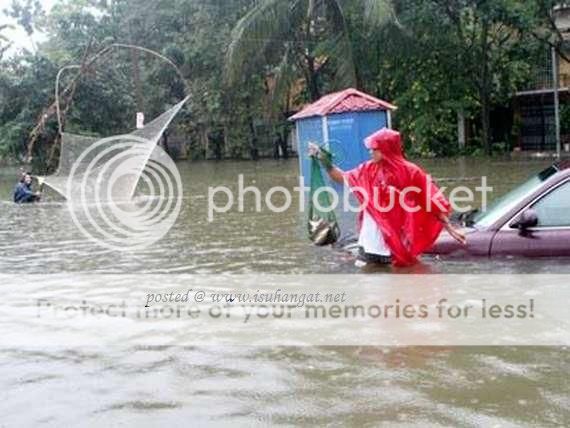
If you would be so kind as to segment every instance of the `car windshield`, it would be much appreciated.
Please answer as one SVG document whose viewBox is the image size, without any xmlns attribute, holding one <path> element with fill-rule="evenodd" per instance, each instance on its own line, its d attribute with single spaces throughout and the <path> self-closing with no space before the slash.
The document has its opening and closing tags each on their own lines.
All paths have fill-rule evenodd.
<svg viewBox="0 0 570 428">
<path fill-rule="evenodd" d="M 503 215 L 514 207 L 520 200 L 534 191 L 547 179 L 559 171 L 556 166 L 551 166 L 535 175 L 519 186 L 513 189 L 506 194 L 492 202 L 485 211 L 475 211 L 467 220 L 465 224 L 480 227 L 487 227 L 493 224 Z"/>
</svg>

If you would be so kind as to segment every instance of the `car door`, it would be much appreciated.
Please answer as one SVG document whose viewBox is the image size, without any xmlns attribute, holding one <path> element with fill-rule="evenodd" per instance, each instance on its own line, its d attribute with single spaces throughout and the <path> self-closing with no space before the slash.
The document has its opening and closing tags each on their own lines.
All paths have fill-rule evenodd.
<svg viewBox="0 0 570 428">
<path fill-rule="evenodd" d="M 515 255 L 531 257 L 570 256 L 570 181 L 567 180 L 550 189 L 521 210 L 501 227 L 494 237 L 491 246 L 491 255 Z M 513 224 L 524 210 L 530 208 L 534 209 L 538 219 L 536 227 L 520 230 Z"/>
</svg>

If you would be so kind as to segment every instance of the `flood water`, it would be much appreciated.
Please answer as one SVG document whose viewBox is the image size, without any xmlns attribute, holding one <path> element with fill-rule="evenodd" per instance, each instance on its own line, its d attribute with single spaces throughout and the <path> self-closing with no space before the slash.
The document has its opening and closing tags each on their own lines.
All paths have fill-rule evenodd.
<svg viewBox="0 0 570 428">
<path fill-rule="evenodd" d="M 1 426 L 122 425 L 126 426 L 187 425 L 316 425 L 381 426 L 568 426 L 570 422 L 570 356 L 566 348 L 489 348 L 255 347 L 134 347 L 126 341 L 120 349 L 60 349 L 19 349 L 0 346 Z M 246 197 L 245 213 L 235 209 L 208 220 L 208 187 L 224 185 L 237 190 L 239 173 L 244 175 L 244 185 L 258 185 L 263 195 L 274 185 L 291 189 L 298 184 L 297 159 L 287 161 L 178 163 L 184 186 L 183 212 L 169 234 L 150 249 L 127 253 L 108 250 L 89 242 L 73 225 L 65 202 L 54 200 L 39 204 L 18 206 L 9 201 L 17 176 L 17 169 L 0 169 L 0 273 L 39 274 L 69 272 L 234 274 L 253 273 L 360 273 L 350 255 L 330 249 L 311 246 L 307 240 L 305 220 L 295 200 L 290 209 L 281 213 L 270 212 L 265 205 L 256 213 Z M 441 159 L 418 161 L 444 186 L 481 184 L 475 178 L 486 175 L 495 198 L 550 163 L 546 161 L 457 160 Z M 570 259 L 516 260 L 479 259 L 445 261 L 425 259 L 415 273 L 570 273 Z M 390 267 L 370 274 L 393 272 Z M 0 316 L 0 331 L 6 327 Z M 96 290 L 103 299 L 105 290 Z M 353 226 L 343 225 L 346 232 Z"/>
</svg>

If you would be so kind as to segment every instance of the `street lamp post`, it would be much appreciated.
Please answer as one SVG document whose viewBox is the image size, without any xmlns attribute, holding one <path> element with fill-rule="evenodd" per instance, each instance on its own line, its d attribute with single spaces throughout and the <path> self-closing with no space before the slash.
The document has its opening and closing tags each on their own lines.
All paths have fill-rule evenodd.
<svg viewBox="0 0 570 428">
<path fill-rule="evenodd" d="M 559 101 L 559 77 L 558 66 L 557 53 L 554 47 L 551 48 L 552 62 L 552 67 L 554 95 L 555 136 L 556 146 L 556 153 L 557 159 L 561 159 L 561 147 L 560 124 Z"/>
<path fill-rule="evenodd" d="M 555 48 L 551 47 L 552 62 L 553 86 L 555 125 L 556 151 L 558 160 L 561 156 L 560 116 L 559 105 L 559 72 L 558 55 Z M 553 7 L 552 12 L 552 17 L 557 30 L 559 31 L 562 36 L 562 43 L 570 38 L 570 4 L 562 3 Z"/>
</svg>

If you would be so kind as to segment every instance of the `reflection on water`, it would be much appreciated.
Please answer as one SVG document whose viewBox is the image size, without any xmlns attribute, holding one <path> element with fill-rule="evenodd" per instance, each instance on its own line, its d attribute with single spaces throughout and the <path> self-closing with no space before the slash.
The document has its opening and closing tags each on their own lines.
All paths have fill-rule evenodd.
<svg viewBox="0 0 570 428">
<path fill-rule="evenodd" d="M 480 426 L 563 426 L 570 420 L 570 389 L 566 380 L 570 362 L 567 349 L 537 348 L 278 348 L 224 347 L 192 348 L 172 347 L 132 349 L 127 342 L 122 349 L 60 349 L 55 346 L 39 349 L 0 349 L 0 377 L 4 397 L 0 406 L 5 426 L 92 424 L 109 425 L 218 424 L 231 422 L 236 424 L 373 425 Z M 254 212 L 246 196 L 246 213 L 233 211 L 215 216 L 215 222 L 207 222 L 208 186 L 226 185 L 237 191 L 237 174 L 244 173 L 245 185 L 258 185 L 264 195 L 275 184 L 292 189 L 297 183 L 297 160 L 286 162 L 238 162 L 179 164 L 184 184 L 184 204 L 181 216 L 166 238 L 152 248 L 132 253 L 118 253 L 103 249 L 85 240 L 73 225 L 64 202 L 17 206 L 8 201 L 17 176 L 16 170 L 2 169 L 0 180 L 0 273 L 96 272 L 209 273 L 360 273 L 349 255 L 326 248 L 315 248 L 307 242 L 305 221 L 295 205 L 285 213 Z M 547 162 L 433 160 L 420 162 L 445 186 L 480 184 L 470 178 L 487 174 L 496 197 L 545 166 Z M 568 260 L 490 260 L 484 259 L 441 261 L 426 258 L 421 265 L 395 271 L 399 273 L 557 273 L 570 273 Z M 388 266 L 363 273 L 376 274 L 394 271 Z M 103 297 L 106 290 L 95 290 Z"/>
</svg>

